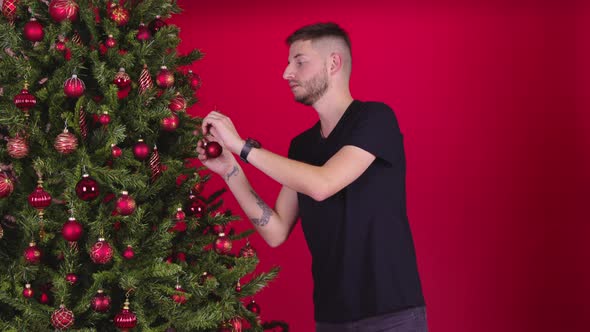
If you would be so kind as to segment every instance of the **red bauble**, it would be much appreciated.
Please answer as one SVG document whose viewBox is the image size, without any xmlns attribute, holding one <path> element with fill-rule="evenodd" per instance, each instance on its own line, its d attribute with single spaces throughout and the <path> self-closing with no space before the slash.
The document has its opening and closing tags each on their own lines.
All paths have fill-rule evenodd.
<svg viewBox="0 0 590 332">
<path fill-rule="evenodd" d="M 111 118 L 107 111 L 104 111 L 99 117 L 99 123 L 104 126 L 108 125 L 110 122 Z"/>
<path fill-rule="evenodd" d="M 185 291 L 185 290 L 182 289 L 181 285 L 177 284 L 175 287 L 175 291 L 177 291 L 171 296 L 174 302 L 181 304 L 183 304 L 187 302 L 186 296 L 184 295 Z"/>
<path fill-rule="evenodd" d="M 185 99 L 182 95 L 178 94 L 170 101 L 169 108 L 171 110 L 174 112 L 181 111 L 185 111 L 187 106 L 187 103 Z"/>
<path fill-rule="evenodd" d="M 259 305 L 252 299 L 248 304 L 246 307 L 248 310 L 258 315 L 260 315 L 261 310 Z"/>
<path fill-rule="evenodd" d="M 28 197 L 28 201 L 31 206 L 39 210 L 42 210 L 48 207 L 51 203 L 52 198 L 51 198 L 50 194 L 46 192 L 43 188 L 41 184 L 38 184 L 38 185 L 35 189 Z"/>
<path fill-rule="evenodd" d="M 186 213 L 190 216 L 194 216 L 201 219 L 206 211 L 206 206 L 204 202 L 195 196 L 192 196 L 189 200 L 185 208 Z"/>
<path fill-rule="evenodd" d="M 53 20 L 57 22 L 61 22 L 65 20 L 76 21 L 78 17 L 79 8 L 76 2 L 72 0 L 52 0 L 49 6 L 49 13 Z"/>
<path fill-rule="evenodd" d="M 205 152 L 208 158 L 216 158 L 221 155 L 221 154 L 223 150 L 220 144 L 214 141 L 209 141 L 211 142 L 205 142 L 204 145 Z"/>
<path fill-rule="evenodd" d="M 105 42 L 105 46 L 108 48 L 114 48 L 116 45 L 116 40 L 112 35 L 108 35 L 108 36 Z"/>
<path fill-rule="evenodd" d="M 124 251 L 123 253 L 123 257 L 128 260 L 130 260 L 134 258 L 134 253 L 133 249 L 131 245 L 128 245 Z"/>
<path fill-rule="evenodd" d="M 70 217 L 67 222 L 63 224 L 61 232 L 63 237 L 66 241 L 73 242 L 77 241 L 82 237 L 83 233 L 83 227 L 74 217 Z"/>
<path fill-rule="evenodd" d="M 156 77 L 156 82 L 159 87 L 164 88 L 168 88 L 173 86 L 175 81 L 174 76 L 172 72 L 168 70 L 166 66 L 161 66 L 161 68 Z"/>
<path fill-rule="evenodd" d="M 56 137 L 54 144 L 55 149 L 62 154 L 67 155 L 73 152 L 77 149 L 78 145 L 78 141 L 77 137 L 66 129 Z"/>
<path fill-rule="evenodd" d="M 195 194 L 200 194 L 204 188 L 204 182 L 198 181 L 200 182 L 195 183 L 191 189 L 194 195 Z"/>
<path fill-rule="evenodd" d="M 136 38 L 141 41 L 143 41 L 147 40 L 151 38 L 151 33 L 147 26 L 143 23 L 140 23 L 137 34 Z"/>
<path fill-rule="evenodd" d="M 30 21 L 25 24 L 23 34 L 26 39 L 33 42 L 38 42 L 42 40 L 44 36 L 43 25 L 40 23 L 34 18 L 33 17 Z"/>
<path fill-rule="evenodd" d="M 10 23 L 13 23 L 17 13 L 17 5 L 19 0 L 4 0 L 2 3 L 2 13 L 7 19 Z"/>
<path fill-rule="evenodd" d="M 51 316 L 51 323 L 56 329 L 61 330 L 67 329 L 73 326 L 75 319 L 74 315 L 72 311 L 68 309 L 62 304 L 59 309 L 54 311 Z"/>
<path fill-rule="evenodd" d="M 55 44 L 55 49 L 59 52 L 64 52 L 66 49 L 66 45 L 64 41 L 62 40 L 58 40 Z"/>
<path fill-rule="evenodd" d="M 76 274 L 72 273 L 68 273 L 65 277 L 65 279 L 68 283 L 72 285 L 75 284 L 78 280 L 78 276 Z"/>
<path fill-rule="evenodd" d="M 238 279 L 238 281 L 235 287 L 235 291 L 237 292 L 241 292 L 242 289 L 240 281 Z"/>
<path fill-rule="evenodd" d="M 121 192 L 122 196 L 117 199 L 116 204 L 116 211 L 121 215 L 126 216 L 131 214 L 135 211 L 136 205 L 136 203 L 134 199 L 130 196 L 129 196 L 127 191 L 123 191 Z"/>
<path fill-rule="evenodd" d="M 12 180 L 4 173 L 0 173 L 0 198 L 3 198 L 8 196 L 13 192 L 14 188 L 14 184 Z"/>
<path fill-rule="evenodd" d="M 99 312 L 106 312 L 110 309 L 111 303 L 111 299 L 108 295 L 104 294 L 103 290 L 99 289 L 96 295 L 92 298 L 91 302 L 91 306 L 94 311 Z"/>
<path fill-rule="evenodd" d="M 182 209 L 183 208 L 177 208 L 177 212 L 175 214 L 175 218 L 177 221 L 181 221 L 185 219 L 186 215 Z"/>
<path fill-rule="evenodd" d="M 40 263 L 42 256 L 42 254 L 40 250 L 37 246 L 35 242 L 31 242 L 28 247 L 24 250 L 24 256 L 26 261 L 31 264 L 36 264 Z"/>
<path fill-rule="evenodd" d="M 30 284 L 28 282 L 25 286 L 24 290 L 23 288 L 23 293 L 22 293 L 25 298 L 32 298 L 34 295 L 33 289 L 32 289 Z"/>
<path fill-rule="evenodd" d="M 180 262 L 186 262 L 186 254 L 183 252 L 179 252 L 177 253 L 176 254 L 176 260 Z"/>
<path fill-rule="evenodd" d="M 225 233 L 225 226 L 220 224 L 216 224 L 214 225 L 213 226 L 213 232 L 217 235 L 219 235 L 221 233 Z"/>
<path fill-rule="evenodd" d="M 159 15 L 149 24 L 149 27 L 152 33 L 154 34 L 160 30 L 161 28 L 166 26 L 167 24 L 163 21 Z"/>
<path fill-rule="evenodd" d="M 170 231 L 179 232 L 185 232 L 187 228 L 187 224 L 186 221 L 180 220 L 178 221 L 176 221 L 174 226 L 170 229 Z"/>
<path fill-rule="evenodd" d="M 46 294 L 48 293 L 43 292 L 40 296 L 39 301 L 41 304 L 45 304 L 49 303 L 49 299 L 50 300 L 48 295 Z"/>
<path fill-rule="evenodd" d="M 226 237 L 225 233 L 220 233 L 215 241 L 214 247 L 215 251 L 219 254 L 226 254 L 230 253 L 232 248 L 232 244 L 231 240 L 227 237 Z"/>
<path fill-rule="evenodd" d="M 97 243 L 94 244 L 90 250 L 90 255 L 91 259 L 94 263 L 101 264 L 105 264 L 109 262 L 112 258 L 113 254 L 113 250 L 109 243 L 103 238 L 99 238 Z"/>
<path fill-rule="evenodd" d="M 98 197 L 100 193 L 98 182 L 87 174 L 84 174 L 82 179 L 78 182 L 75 189 L 77 196 L 81 199 L 85 201 L 90 201 Z"/>
<path fill-rule="evenodd" d="M 124 306 L 122 311 L 115 316 L 114 323 L 117 328 L 125 330 L 134 328 L 137 323 L 137 318 L 135 314 L 129 309 L 129 302 L 125 300 Z"/>
<path fill-rule="evenodd" d="M 131 82 L 130 76 L 126 73 L 124 68 L 120 68 L 118 72 L 115 76 L 113 82 L 120 89 L 124 89 L 130 86 Z"/>
<path fill-rule="evenodd" d="M 137 143 L 134 145 L 133 149 L 133 153 L 136 159 L 140 160 L 144 160 L 149 156 L 150 150 L 148 145 L 141 139 L 139 139 Z"/>
<path fill-rule="evenodd" d="M 249 242 L 247 242 L 247 244 L 241 249 L 240 254 L 241 257 L 252 257 L 256 256 L 256 252 L 254 248 L 251 246 Z"/>
<path fill-rule="evenodd" d="M 7 151 L 9 155 L 13 158 L 17 159 L 21 159 L 27 156 L 29 152 L 29 147 L 27 142 L 25 138 L 17 135 L 17 136 L 13 138 L 9 138 L 7 142 Z"/>
<path fill-rule="evenodd" d="M 66 96 L 72 98 L 76 98 L 82 96 L 85 90 L 85 83 L 74 74 L 71 78 L 67 79 L 64 83 L 64 92 Z"/>
<path fill-rule="evenodd" d="M 124 88 L 122 88 L 117 91 L 117 95 L 118 99 L 123 99 L 127 97 L 131 91 L 131 85 L 128 86 Z"/>
<path fill-rule="evenodd" d="M 176 130 L 178 128 L 179 124 L 179 118 L 176 114 L 172 113 L 170 116 L 166 117 L 161 120 L 161 129 L 165 131 L 172 132 Z"/>
<path fill-rule="evenodd" d="M 200 87 L 202 83 L 201 79 L 199 75 L 193 73 L 192 70 L 189 70 L 188 73 L 188 81 L 190 86 L 192 90 L 197 91 Z"/>
<path fill-rule="evenodd" d="M 112 144 L 111 147 L 111 154 L 114 159 L 118 158 L 122 155 L 122 151 L 121 148 L 120 148 L 114 144 Z"/>
<path fill-rule="evenodd" d="M 113 3 L 113 7 L 111 10 L 110 15 L 110 19 L 114 21 L 119 27 L 126 25 L 128 23 L 130 16 L 128 10 L 127 11 L 124 7 L 114 4 Z"/>
<path fill-rule="evenodd" d="M 29 110 L 36 105 L 36 97 L 33 95 L 29 93 L 27 85 L 25 83 L 25 88 L 21 90 L 21 92 L 15 96 L 13 101 L 16 107 L 22 110 L 27 116 Z"/>
</svg>

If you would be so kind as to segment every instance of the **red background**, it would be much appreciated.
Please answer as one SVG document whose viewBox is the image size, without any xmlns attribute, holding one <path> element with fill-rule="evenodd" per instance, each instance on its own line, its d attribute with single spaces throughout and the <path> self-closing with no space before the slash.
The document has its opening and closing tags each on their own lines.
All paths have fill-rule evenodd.
<svg viewBox="0 0 590 332">
<path fill-rule="evenodd" d="M 203 79 L 199 103 L 190 110 L 193 115 L 204 116 L 215 106 L 233 119 L 242 137 L 255 136 L 269 150 L 285 155 L 291 138 L 317 121 L 315 110 L 296 104 L 281 75 L 287 62 L 286 36 L 300 26 L 321 21 L 336 21 L 349 31 L 353 47 L 352 94 L 356 99 L 384 101 L 394 108 L 404 134 L 408 168 L 407 179 L 408 207 L 428 309 L 429 326 L 432 332 L 495 331 L 589 331 L 590 264 L 588 203 L 590 199 L 590 97 L 590 16 L 588 7 L 573 2 L 560 5 L 536 2 L 489 1 L 475 5 L 456 1 L 357 1 L 351 5 L 340 1 L 291 1 L 280 4 L 274 1 L 180 1 L 185 12 L 170 20 L 181 28 L 181 53 L 197 47 L 207 55 L 192 67 Z M 294 332 L 314 331 L 310 256 L 298 225 L 286 243 L 271 250 L 256 233 L 251 240 L 261 259 L 259 272 L 281 265 L 281 275 L 257 296 L 264 320 L 286 320 Z M 262 198 L 272 206 L 281 186 L 249 165 L 242 165 L 251 182 Z M 225 207 L 244 216 L 230 193 L 224 195 Z M 245 219 L 233 226 L 239 230 L 251 227 Z M 225 184 L 217 178 L 207 186 L 217 189 Z"/>
</svg>

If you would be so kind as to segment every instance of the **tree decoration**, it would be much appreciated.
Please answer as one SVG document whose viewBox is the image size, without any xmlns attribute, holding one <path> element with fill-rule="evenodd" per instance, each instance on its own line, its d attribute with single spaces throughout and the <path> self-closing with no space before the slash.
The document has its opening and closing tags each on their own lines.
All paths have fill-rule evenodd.
<svg viewBox="0 0 590 332">
<path fill-rule="evenodd" d="M 72 0 L 52 0 L 49 5 L 49 13 L 53 20 L 59 23 L 65 20 L 76 21 L 78 17 L 79 8 L 76 2 Z"/>
<path fill-rule="evenodd" d="M 99 312 L 103 313 L 108 311 L 110 309 L 111 303 L 111 298 L 107 295 L 106 295 L 102 289 L 99 289 L 96 295 L 92 298 L 91 303 L 91 307 L 95 312 Z"/>
<path fill-rule="evenodd" d="M 66 223 L 62 226 L 62 228 L 61 232 L 63 237 L 66 241 L 73 242 L 77 241 L 82 237 L 83 233 L 83 227 L 74 217 L 70 217 Z"/>
<path fill-rule="evenodd" d="M 139 86 L 140 93 L 143 93 L 149 89 L 153 87 L 153 82 L 150 74 L 146 64 L 144 64 L 142 70 L 140 74 L 140 78 L 139 82 L 140 84 L 140 88 Z"/>
<path fill-rule="evenodd" d="M 91 177 L 86 172 L 77 184 L 75 189 L 77 196 L 81 199 L 85 201 L 90 201 L 96 199 L 100 194 L 100 189 L 97 181 Z"/>
<path fill-rule="evenodd" d="M 83 94 L 85 90 L 85 84 L 82 80 L 78 78 L 76 74 L 73 74 L 72 77 L 67 79 L 64 83 L 64 92 L 67 97 L 73 98 L 77 98 L 83 95 Z"/>
<path fill-rule="evenodd" d="M 40 263 L 42 257 L 42 253 L 38 247 L 35 242 L 30 242 L 28 247 L 25 250 L 23 254 L 26 261 L 31 264 L 35 265 Z"/>
<path fill-rule="evenodd" d="M 17 136 L 13 138 L 9 138 L 7 141 L 7 151 L 9 155 L 13 158 L 17 159 L 21 159 L 25 157 L 29 154 L 29 148 L 26 138 L 22 137 L 17 134 Z"/>
<path fill-rule="evenodd" d="M 66 306 L 62 304 L 59 309 L 55 310 L 51 316 L 51 322 L 54 327 L 58 330 L 64 330 L 69 328 L 74 325 L 75 319 L 73 312 L 65 307 Z"/>
<path fill-rule="evenodd" d="M 149 146 L 142 140 L 144 139 L 139 139 L 137 143 L 134 145 L 133 149 L 133 153 L 136 159 L 141 160 L 139 161 L 145 160 L 148 156 L 150 151 L 149 150 Z"/>
<path fill-rule="evenodd" d="M 67 128 L 65 128 L 62 133 L 57 136 L 54 145 L 55 149 L 60 153 L 64 155 L 70 154 L 76 150 L 78 146 L 78 139 L 74 134 L 69 132 Z"/>
<path fill-rule="evenodd" d="M 152 34 L 156 34 L 160 29 L 168 25 L 162 20 L 160 15 L 157 15 L 153 21 L 149 24 L 149 27 L 152 33 Z"/>
<path fill-rule="evenodd" d="M 161 66 L 160 70 L 157 75 L 156 78 L 156 83 L 159 87 L 164 88 L 169 88 L 173 86 L 174 84 L 175 79 L 174 78 L 174 74 L 165 66 Z"/>
<path fill-rule="evenodd" d="M 116 204 L 116 211 L 121 215 L 125 216 L 130 215 L 135 211 L 136 205 L 135 200 L 130 196 L 129 195 L 127 191 L 122 191 L 121 196 L 117 199 Z"/>
<path fill-rule="evenodd" d="M 151 156 L 149 160 L 149 165 L 151 172 L 151 182 L 155 182 L 159 176 L 161 176 L 162 172 L 160 158 L 157 146 L 154 146 L 154 148 Z"/>
<path fill-rule="evenodd" d="M 127 331 L 135 327 L 137 323 L 137 318 L 135 314 L 130 310 L 130 305 L 128 297 L 124 303 L 124 306 L 121 312 L 120 312 L 115 316 L 114 323 L 116 327 L 124 331 Z"/>
<path fill-rule="evenodd" d="M 29 110 L 35 106 L 37 102 L 36 97 L 30 93 L 29 93 L 28 89 L 28 85 L 29 84 L 25 83 L 24 87 L 19 94 L 17 94 L 14 98 L 14 103 L 16 107 L 22 110 L 25 114 L 27 117 L 29 114 Z"/>
<path fill-rule="evenodd" d="M 231 252 L 232 247 L 232 243 L 230 239 L 224 234 L 226 233 L 220 233 L 215 241 L 214 245 L 215 251 L 219 254 L 227 254 Z"/>
<path fill-rule="evenodd" d="M 0 173 L 0 198 L 4 198 L 7 197 L 13 192 L 14 188 L 14 184 L 11 178 L 4 172 Z"/>
<path fill-rule="evenodd" d="M 99 238 L 97 242 L 91 247 L 90 252 L 90 256 L 92 261 L 97 264 L 107 264 L 112 259 L 113 255 L 113 250 L 109 243 L 103 238 Z"/>
<path fill-rule="evenodd" d="M 31 18 L 31 20 L 25 24 L 23 34 L 26 39 L 33 42 L 38 42 L 42 40 L 44 36 L 43 25 L 36 20 L 35 18 Z"/>
</svg>

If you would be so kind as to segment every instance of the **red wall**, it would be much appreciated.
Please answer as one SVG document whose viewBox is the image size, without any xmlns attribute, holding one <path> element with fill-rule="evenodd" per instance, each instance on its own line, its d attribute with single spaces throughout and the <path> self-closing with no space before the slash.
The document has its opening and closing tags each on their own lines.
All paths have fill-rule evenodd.
<svg viewBox="0 0 590 332">
<path fill-rule="evenodd" d="M 472 6 L 458 1 L 414 1 L 380 2 L 367 0 L 348 5 L 341 1 L 289 1 L 281 5 L 271 1 L 179 1 L 185 12 L 171 20 L 181 28 L 181 52 L 199 47 L 207 56 L 193 68 L 203 79 L 199 103 L 190 112 L 202 117 L 215 106 L 232 118 L 242 137 L 257 137 L 267 149 L 285 155 L 291 138 L 317 120 L 315 110 L 296 104 L 281 75 L 287 62 L 286 36 L 301 25 L 330 20 L 340 23 L 351 34 L 354 60 L 352 82 L 354 98 L 383 101 L 394 107 L 404 133 L 408 167 L 407 181 L 408 207 L 428 308 L 429 326 L 435 332 L 589 331 L 590 261 L 588 208 L 590 200 L 590 64 L 590 18 L 588 8 L 577 4 L 556 5 L 494 1 Z M 257 234 L 251 239 L 260 256 L 260 272 L 278 264 L 282 270 L 277 280 L 255 297 L 262 308 L 263 320 L 286 319 L 294 332 L 314 331 L 310 256 L 298 225 L 286 244 L 270 250 Z M 243 166 L 259 195 L 273 205 L 280 186 L 249 165 Z M 225 194 L 225 205 L 236 214 L 244 215 L 230 194 Z M 251 227 L 244 220 L 234 226 L 239 230 Z M 224 184 L 217 179 L 209 186 L 218 188 Z"/>
</svg>

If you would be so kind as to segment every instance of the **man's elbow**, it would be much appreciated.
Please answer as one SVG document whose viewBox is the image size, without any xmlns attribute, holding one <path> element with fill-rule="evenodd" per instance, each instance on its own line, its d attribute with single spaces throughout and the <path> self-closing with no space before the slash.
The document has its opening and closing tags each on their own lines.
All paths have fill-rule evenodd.
<svg viewBox="0 0 590 332">
<path fill-rule="evenodd" d="M 287 237 L 274 237 L 266 239 L 265 238 L 266 243 L 272 248 L 276 248 L 285 242 L 286 238 Z"/>
</svg>

